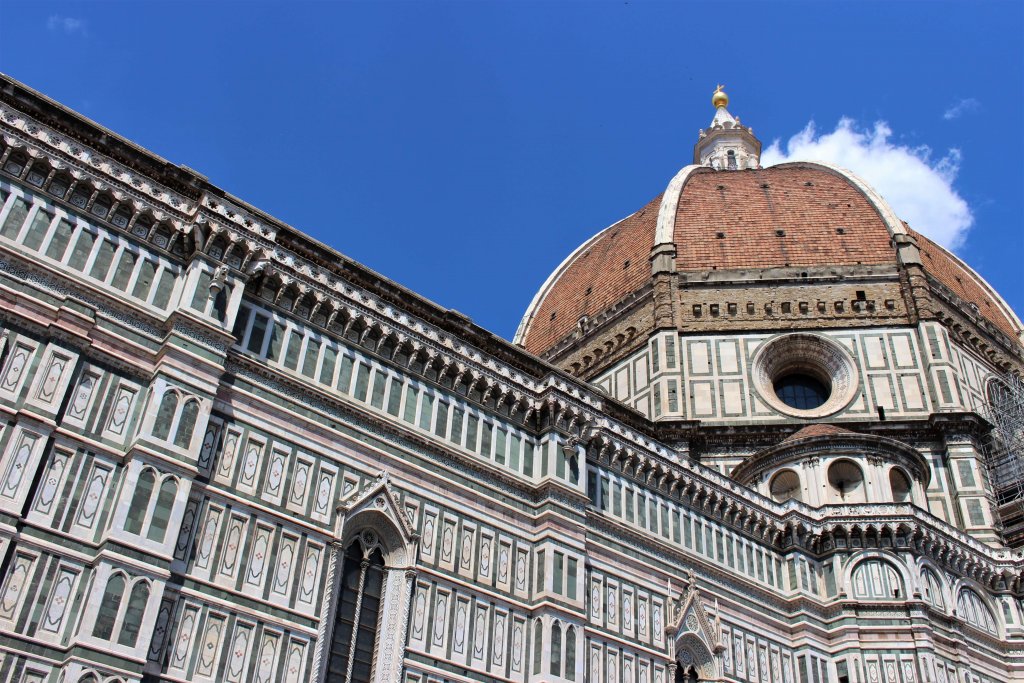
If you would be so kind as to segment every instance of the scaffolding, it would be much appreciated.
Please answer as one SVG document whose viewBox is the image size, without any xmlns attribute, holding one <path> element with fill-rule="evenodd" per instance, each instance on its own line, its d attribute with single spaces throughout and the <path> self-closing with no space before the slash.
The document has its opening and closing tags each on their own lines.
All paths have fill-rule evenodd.
<svg viewBox="0 0 1024 683">
<path fill-rule="evenodd" d="M 996 507 L 998 511 L 1005 540 L 1008 545 L 1015 547 L 1024 546 L 1024 382 L 1019 376 L 1009 373 L 995 378 L 990 382 L 987 397 L 986 417 L 993 426 L 984 444 L 985 461 Z"/>
</svg>

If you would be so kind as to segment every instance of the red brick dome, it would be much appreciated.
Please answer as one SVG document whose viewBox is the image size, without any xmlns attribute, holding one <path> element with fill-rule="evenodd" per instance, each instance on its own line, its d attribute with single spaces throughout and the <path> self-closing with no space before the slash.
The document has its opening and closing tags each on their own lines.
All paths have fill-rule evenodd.
<svg viewBox="0 0 1024 683">
<path fill-rule="evenodd" d="M 818 163 L 789 163 L 763 169 L 717 170 L 703 166 L 687 166 L 674 178 L 664 193 L 633 214 L 598 233 L 569 256 L 544 283 L 521 322 L 515 341 L 540 356 L 574 334 L 581 320 L 594 320 L 643 296 L 652 281 L 651 253 L 659 244 L 674 251 L 674 269 L 682 275 L 732 270 L 834 266 L 897 266 L 897 252 L 893 242 L 894 233 L 907 233 L 919 241 L 924 265 L 931 275 L 967 302 L 998 329 L 1016 340 L 1021 327 L 1010 309 L 984 281 L 950 253 L 906 227 L 872 189 L 848 171 Z"/>
</svg>

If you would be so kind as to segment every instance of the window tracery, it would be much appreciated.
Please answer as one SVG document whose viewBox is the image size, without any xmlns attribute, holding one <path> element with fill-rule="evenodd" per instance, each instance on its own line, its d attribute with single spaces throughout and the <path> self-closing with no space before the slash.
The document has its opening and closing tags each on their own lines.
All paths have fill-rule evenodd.
<svg viewBox="0 0 1024 683">
<path fill-rule="evenodd" d="M 965 586 L 960 589 L 957 600 L 957 615 L 967 623 L 993 635 L 998 633 L 997 624 L 995 616 L 979 595 L 972 589 Z"/>
<path fill-rule="evenodd" d="M 165 539 L 171 513 L 173 509 L 178 490 L 178 480 L 170 474 L 161 478 L 153 467 L 144 467 L 140 473 L 127 512 L 123 528 L 126 532 L 140 536 L 144 535 L 148 540 L 163 544 Z"/>
<path fill-rule="evenodd" d="M 332 683 L 370 683 L 373 679 L 374 659 L 374 646 L 377 636 L 386 570 L 383 553 L 373 532 L 366 531 L 349 545 L 345 552 L 341 572 L 340 596 L 333 629 L 326 680 Z"/>
<path fill-rule="evenodd" d="M 887 561 L 880 559 L 868 559 L 859 563 L 854 569 L 852 575 L 852 593 L 854 598 L 869 600 L 888 600 L 901 599 L 906 595 L 902 579 L 898 571 Z"/>
<path fill-rule="evenodd" d="M 198 397 L 190 396 L 174 388 L 167 388 L 162 395 L 151 432 L 154 438 L 164 441 L 168 441 L 180 448 L 188 448 L 192 442 L 199 413 L 200 405 Z"/>
<path fill-rule="evenodd" d="M 115 635 L 118 645 L 135 648 L 142 625 L 151 589 L 149 581 L 143 578 L 131 579 L 121 571 L 115 571 L 109 577 L 103 591 L 103 597 L 98 609 L 91 636 L 101 640 L 112 641 Z"/>
</svg>

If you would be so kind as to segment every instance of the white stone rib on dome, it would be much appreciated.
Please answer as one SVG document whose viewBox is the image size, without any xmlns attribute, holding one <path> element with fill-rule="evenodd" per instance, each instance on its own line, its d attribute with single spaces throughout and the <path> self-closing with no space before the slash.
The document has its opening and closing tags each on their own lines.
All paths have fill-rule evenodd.
<svg viewBox="0 0 1024 683">
<path fill-rule="evenodd" d="M 971 267 L 954 253 L 932 241 L 932 245 L 940 250 L 975 279 L 977 283 L 993 300 L 1015 328 L 1018 336 L 1018 341 L 1024 344 L 1024 325 L 1021 320 L 1009 305 L 986 280 Z"/>
<path fill-rule="evenodd" d="M 513 339 L 513 343 L 524 346 L 531 325 L 537 312 L 540 308 L 544 300 L 566 269 L 600 237 L 609 230 L 620 224 L 638 211 L 619 220 L 598 232 L 582 244 L 568 256 L 560 264 L 548 277 L 536 294 L 527 309 L 518 327 Z"/>
<path fill-rule="evenodd" d="M 895 213 L 882 196 L 875 191 L 869 184 L 850 170 L 825 161 L 794 161 L 774 165 L 768 168 L 782 168 L 790 166 L 816 166 L 843 177 L 862 193 L 874 207 L 888 228 L 891 235 L 907 233 L 902 221 Z"/>
<path fill-rule="evenodd" d="M 670 244 L 674 242 L 675 224 L 679 200 L 683 190 L 689 178 L 694 171 L 704 167 L 692 164 L 684 167 L 670 181 L 664 193 L 660 207 L 655 235 L 654 246 L 665 244 Z"/>
<path fill-rule="evenodd" d="M 908 234 L 903 222 L 896 214 L 884 198 L 865 181 L 851 171 L 837 165 L 822 161 L 798 162 L 780 163 L 772 167 L 783 167 L 791 165 L 808 165 L 817 166 L 843 176 L 865 195 L 879 213 L 892 235 L 899 234 Z M 984 278 L 955 254 L 939 244 L 932 243 L 974 278 L 979 286 L 994 300 L 1004 315 L 1016 328 L 1018 337 L 1017 341 L 1024 342 L 1024 324 L 1008 304 Z"/>
<path fill-rule="evenodd" d="M 640 211 L 637 211 L 612 224 L 594 235 L 575 250 L 552 272 L 532 300 L 517 329 L 513 342 L 520 345 L 524 344 L 536 313 L 540 308 L 544 300 L 566 269 L 602 235 Z M 660 204 L 653 246 L 673 242 L 674 236 L 675 217 L 679 199 L 683 188 L 693 171 L 703 167 L 699 165 L 688 165 L 681 169 L 668 184 Z"/>
</svg>

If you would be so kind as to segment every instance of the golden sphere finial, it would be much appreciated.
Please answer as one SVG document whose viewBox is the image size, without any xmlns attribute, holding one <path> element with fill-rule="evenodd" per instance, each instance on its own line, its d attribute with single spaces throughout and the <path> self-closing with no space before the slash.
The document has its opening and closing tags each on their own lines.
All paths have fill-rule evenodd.
<svg viewBox="0 0 1024 683">
<path fill-rule="evenodd" d="M 712 103 L 716 108 L 725 107 L 728 105 L 729 101 L 727 94 L 723 91 L 724 85 L 718 84 L 714 92 L 712 99 Z"/>
</svg>

